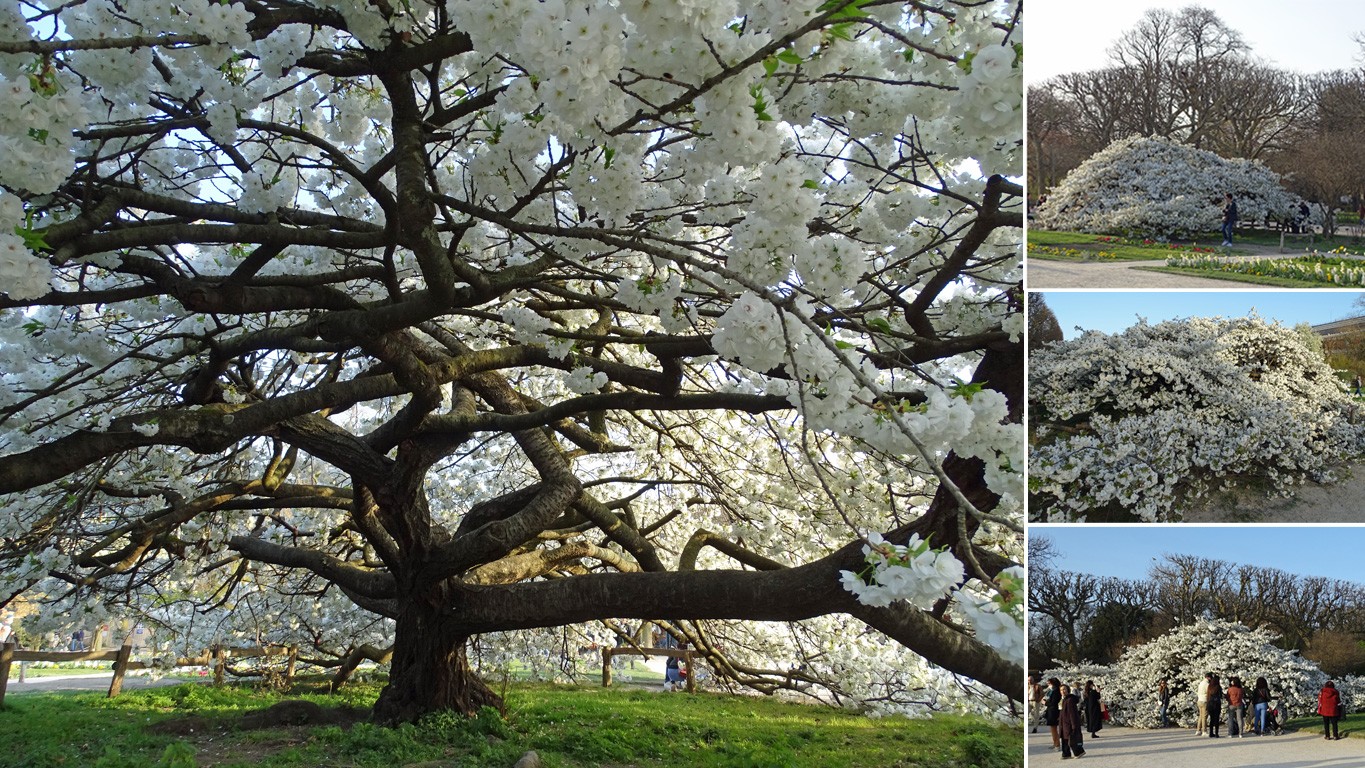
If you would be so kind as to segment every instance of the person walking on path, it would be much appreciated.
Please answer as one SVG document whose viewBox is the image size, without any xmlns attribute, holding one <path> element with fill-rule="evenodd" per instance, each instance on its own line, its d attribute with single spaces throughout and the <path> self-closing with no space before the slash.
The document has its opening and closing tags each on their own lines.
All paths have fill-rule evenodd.
<svg viewBox="0 0 1365 768">
<path fill-rule="evenodd" d="M 1222 246 L 1227 247 L 1232 245 L 1233 232 L 1238 216 L 1237 206 L 1231 193 L 1227 192 L 1225 195 L 1225 199 L 1223 207 L 1223 223 L 1222 227 L 1223 241 Z"/>
<path fill-rule="evenodd" d="M 1208 726 L 1208 737 L 1213 738 L 1220 738 L 1219 730 L 1222 707 L 1223 692 L 1219 676 L 1213 675 L 1209 682 L 1207 704 Z"/>
<path fill-rule="evenodd" d="M 1251 700 L 1253 707 L 1257 734 L 1263 736 L 1267 734 L 1267 716 L 1271 697 L 1266 679 L 1262 677 L 1258 677 L 1252 692 Z"/>
<path fill-rule="evenodd" d="M 1084 685 L 1083 705 L 1085 712 L 1086 725 L 1091 737 L 1096 739 L 1104 724 L 1103 715 L 1103 707 L 1099 690 L 1092 681 L 1088 680 Z"/>
<path fill-rule="evenodd" d="M 1162 676 L 1158 683 L 1159 713 L 1160 727 L 1165 728 L 1169 727 L 1169 722 L 1168 713 L 1170 701 L 1170 691 L 1167 678 Z"/>
<path fill-rule="evenodd" d="M 1053 677 L 1048 680 L 1048 687 L 1046 692 L 1044 716 L 1045 722 L 1049 727 L 1052 741 L 1052 750 L 1056 751 L 1061 749 L 1061 742 L 1059 733 L 1060 713 L 1060 708 L 1062 701 L 1061 684 L 1059 678 Z"/>
<path fill-rule="evenodd" d="M 1359 397 L 1362 393 L 1362 385 L 1365 384 L 1362 380 L 1361 375 L 1357 374 L 1353 380 L 1353 394 Z"/>
<path fill-rule="evenodd" d="M 1059 724 L 1061 739 L 1062 759 L 1071 759 L 1073 755 L 1077 758 L 1083 757 L 1086 753 L 1083 745 L 1082 728 L 1079 707 L 1079 697 L 1071 691 L 1070 686 L 1063 685 L 1060 689 L 1061 698 Z"/>
<path fill-rule="evenodd" d="M 1336 740 L 1340 739 L 1338 727 L 1339 720 L 1343 713 L 1343 707 L 1339 692 L 1337 691 L 1333 682 L 1328 680 L 1320 692 L 1317 713 L 1323 717 L 1324 736 L 1325 740 Z"/>
<path fill-rule="evenodd" d="M 1241 684 L 1240 678 L 1232 676 L 1225 693 L 1228 705 L 1229 737 L 1243 737 L 1245 728 L 1243 707 L 1245 699 L 1245 692 Z"/>
<path fill-rule="evenodd" d="M 1212 673 L 1206 673 L 1203 680 L 1198 684 L 1196 700 L 1198 712 L 1198 717 L 1195 729 L 1196 735 L 1202 735 L 1206 729 L 1208 716 L 1207 711 L 1209 696 L 1209 687 L 1212 676 Z"/>
<path fill-rule="evenodd" d="M 1030 733 L 1037 733 L 1037 727 L 1044 722 L 1045 698 L 1046 687 L 1041 682 L 1037 673 L 1033 673 L 1028 676 L 1029 696 L 1029 717 Z"/>
</svg>

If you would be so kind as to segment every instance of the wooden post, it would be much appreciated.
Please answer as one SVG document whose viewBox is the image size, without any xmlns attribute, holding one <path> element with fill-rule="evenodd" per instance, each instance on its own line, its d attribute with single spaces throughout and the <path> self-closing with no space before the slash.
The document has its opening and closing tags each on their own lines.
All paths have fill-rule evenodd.
<svg viewBox="0 0 1365 768">
<path fill-rule="evenodd" d="M 287 684 L 292 684 L 295 674 L 298 655 L 298 644 L 289 646 L 288 659 L 285 678 Z"/>
<path fill-rule="evenodd" d="M 114 663 L 113 672 L 113 676 L 108 693 L 108 698 L 114 698 L 120 694 L 127 665 L 132 653 L 132 645 L 126 642 L 119 650 Z"/>
<path fill-rule="evenodd" d="M 689 649 L 684 651 L 683 663 L 685 664 L 688 672 L 686 684 L 688 693 L 696 693 L 695 680 L 695 673 L 692 662 L 693 658 L 692 651 Z"/>
<path fill-rule="evenodd" d="M 213 649 L 214 681 L 215 688 L 223 686 L 225 681 L 226 651 L 221 645 L 215 645 Z"/>
<path fill-rule="evenodd" d="M 611 661 L 613 653 L 613 649 L 609 648 L 602 648 L 603 663 L 602 670 L 602 687 L 610 687 L 612 681 L 611 666 Z"/>
<path fill-rule="evenodd" d="M 16 648 L 16 643 L 11 641 L 0 645 L 0 707 L 3 707 L 5 693 L 7 688 L 9 674 L 13 660 L 14 652 Z"/>
</svg>

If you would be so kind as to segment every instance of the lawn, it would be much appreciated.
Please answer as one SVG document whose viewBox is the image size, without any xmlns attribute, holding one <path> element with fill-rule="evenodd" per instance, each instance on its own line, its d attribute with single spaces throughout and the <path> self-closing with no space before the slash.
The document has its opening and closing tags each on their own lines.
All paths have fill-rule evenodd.
<svg viewBox="0 0 1365 768">
<path fill-rule="evenodd" d="M 194 684 L 132 691 L 110 701 L 98 693 L 32 694 L 9 697 L 0 715 L 0 768 L 48 768 L 75 766 L 99 768 L 209 768 L 332 766 L 391 768 L 419 764 L 427 768 L 511 766 L 528 750 L 536 750 L 547 767 L 630 766 L 902 766 L 906 768 L 1018 768 L 1024 759 L 1021 731 L 976 718 L 949 715 L 927 720 L 871 718 L 843 710 L 748 696 L 667 694 L 643 689 L 576 688 L 515 682 L 507 692 L 508 711 L 505 721 L 489 709 L 474 719 L 438 715 L 399 729 L 378 728 L 364 721 L 365 711 L 379 693 L 378 683 L 360 684 L 329 695 L 320 683 L 302 683 L 286 694 L 231 686 L 220 689 Z M 285 725 L 277 710 L 253 723 L 252 713 L 284 701 L 318 704 L 328 725 Z"/>
<path fill-rule="evenodd" d="M 1339 723 L 1339 731 L 1343 737 L 1350 737 L 1365 739 L 1365 713 L 1356 713 L 1342 718 Z M 1322 730 L 1322 720 L 1320 716 L 1315 715 L 1310 717 L 1297 718 L 1286 721 L 1286 728 L 1321 734 Z"/>
<path fill-rule="evenodd" d="M 1110 236 L 1070 232 L 1061 232 L 1030 230 L 1027 236 L 1029 258 L 1060 261 L 1112 260 L 1117 261 L 1144 260 L 1160 261 L 1175 253 L 1198 248 L 1205 251 L 1208 245 L 1216 241 L 1216 236 L 1212 236 L 1206 245 L 1161 243 L 1157 241 L 1128 239 Z"/>
</svg>

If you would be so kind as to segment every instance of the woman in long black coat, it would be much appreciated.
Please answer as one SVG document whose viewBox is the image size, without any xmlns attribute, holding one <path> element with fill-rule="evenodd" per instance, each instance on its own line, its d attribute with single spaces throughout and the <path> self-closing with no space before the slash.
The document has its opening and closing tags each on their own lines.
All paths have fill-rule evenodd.
<svg viewBox="0 0 1365 768">
<path fill-rule="evenodd" d="M 1062 701 L 1061 684 L 1059 678 L 1053 677 L 1048 680 L 1048 687 L 1045 693 L 1044 721 L 1049 727 L 1052 743 L 1052 750 L 1061 750 L 1061 741 L 1059 733 L 1060 707 Z"/>
<path fill-rule="evenodd" d="M 1097 737 L 1098 731 L 1102 729 L 1104 723 L 1103 718 L 1103 709 L 1099 690 L 1092 681 L 1087 681 L 1084 686 L 1084 693 L 1082 704 L 1084 710 L 1087 729 L 1093 739 Z"/>
<path fill-rule="evenodd" d="M 1084 756 L 1085 750 L 1083 745 L 1082 730 L 1079 706 L 1079 697 L 1070 690 L 1069 686 L 1062 686 L 1062 697 L 1059 714 L 1059 727 L 1061 734 L 1061 747 L 1063 759 L 1070 759 L 1074 756 L 1078 758 Z"/>
</svg>

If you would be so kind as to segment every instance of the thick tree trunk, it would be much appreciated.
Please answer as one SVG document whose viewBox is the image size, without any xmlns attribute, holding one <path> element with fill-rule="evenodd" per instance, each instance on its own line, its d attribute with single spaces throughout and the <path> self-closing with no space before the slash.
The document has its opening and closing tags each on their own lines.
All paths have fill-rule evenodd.
<svg viewBox="0 0 1365 768">
<path fill-rule="evenodd" d="M 427 713 L 453 710 L 472 717 L 484 705 L 503 711 L 503 700 L 484 684 L 469 667 L 466 652 L 467 635 L 435 607 L 414 602 L 408 604 L 398 618 L 389 681 L 374 706 L 373 717 L 375 722 L 386 725 L 414 722 Z"/>
</svg>

